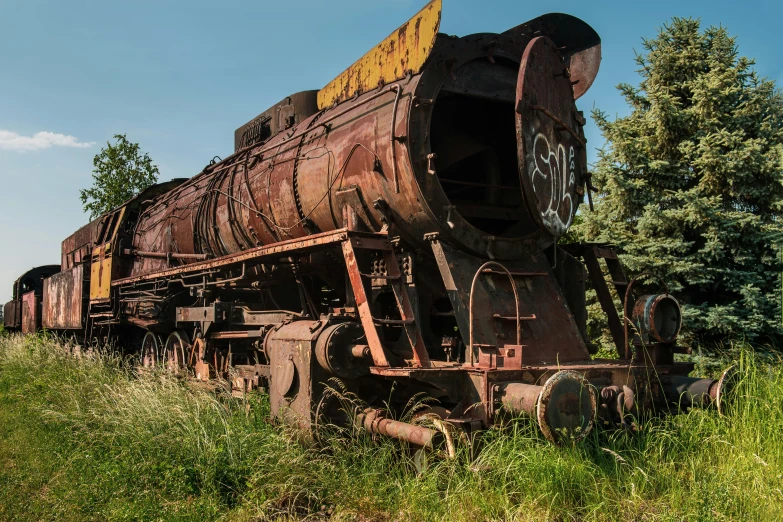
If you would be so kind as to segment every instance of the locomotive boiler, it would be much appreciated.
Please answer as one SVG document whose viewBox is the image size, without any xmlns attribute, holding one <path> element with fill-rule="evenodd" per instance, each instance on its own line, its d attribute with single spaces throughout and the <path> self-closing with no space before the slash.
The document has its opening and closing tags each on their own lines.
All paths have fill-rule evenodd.
<svg viewBox="0 0 783 522">
<path fill-rule="evenodd" d="M 293 94 L 236 130 L 234 152 L 224 159 L 216 158 L 195 177 L 154 186 L 63 241 L 61 272 L 47 281 L 43 293 L 44 325 L 82 338 L 114 340 L 138 351 L 144 366 L 160 365 L 201 378 L 226 378 L 239 395 L 259 386 L 269 392 L 274 417 L 308 430 L 320 422 L 349 423 L 426 447 L 455 430 L 470 433 L 495 423 L 504 411 L 535 416 L 544 436 L 552 442 L 583 439 L 597 422 L 624 426 L 630 414 L 720 403 L 729 384 L 729 373 L 718 381 L 688 378 L 694 366 L 673 361 L 681 319 L 678 302 L 666 293 L 631 299 L 634 293 L 613 250 L 606 245 L 564 244 L 561 239 L 592 188 L 586 162 L 585 119 L 575 104 L 597 76 L 601 54 L 600 36 L 585 22 L 565 14 L 547 14 L 503 32 L 456 37 L 439 33 L 441 0 L 433 1 L 322 89 Z M 585 284 L 591 280 L 611 328 L 619 359 L 593 359 L 586 329 Z M 441 421 L 430 427 L 394 420 L 414 396 L 436 399 L 423 413 Z M 333 392 L 334 378 L 366 405 L 365 411 L 348 413 Z"/>
</svg>

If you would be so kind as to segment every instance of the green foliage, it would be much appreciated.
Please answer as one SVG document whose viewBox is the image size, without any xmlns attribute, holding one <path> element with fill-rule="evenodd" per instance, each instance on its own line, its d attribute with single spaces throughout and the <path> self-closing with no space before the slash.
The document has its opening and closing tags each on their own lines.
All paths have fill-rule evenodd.
<svg viewBox="0 0 783 522">
<path fill-rule="evenodd" d="M 90 213 L 91 219 L 96 217 L 120 205 L 156 182 L 159 174 L 158 167 L 154 164 L 147 153 L 142 154 L 138 144 L 129 142 L 124 134 L 114 135 L 115 143 L 107 142 L 107 146 L 100 151 L 93 159 L 93 186 L 88 189 L 80 189 L 80 197 L 84 210 Z"/>
<path fill-rule="evenodd" d="M 576 228 L 584 240 L 614 243 L 620 248 L 623 261 L 633 274 L 649 270 L 663 276 L 683 305 L 686 341 L 710 346 L 727 338 L 763 343 L 780 340 L 781 210 L 783 203 L 783 98 L 772 81 L 759 78 L 752 68 L 753 61 L 738 55 L 735 39 L 722 26 L 701 30 L 699 20 L 675 18 L 653 39 L 644 41 L 644 53 L 637 56 L 641 80 L 638 86 L 624 84 L 617 86 L 631 108 L 630 115 L 611 120 L 606 113 L 594 110 L 593 117 L 607 141 L 592 178 L 601 191 L 595 213 L 584 212 L 584 222 Z"/>
<path fill-rule="evenodd" d="M 268 422 L 269 408 L 265 395 L 241 401 L 165 374 L 136 374 L 131 362 L 111 355 L 73 354 L 45 335 L 31 337 L 11 336 L 0 340 L 0 520 L 366 520 L 447 520 L 451 522 L 482 520 L 775 520 L 783 519 L 783 367 L 777 359 L 763 364 L 756 353 L 740 352 L 739 402 L 724 416 L 703 410 L 643 423 L 639 433 L 597 432 L 575 447 L 555 447 L 545 441 L 532 422 L 523 418 L 505 428 L 490 429 L 474 459 L 462 445 L 455 460 L 434 460 L 426 471 L 417 475 L 409 454 L 395 442 L 348 431 L 327 432 L 320 445 L 304 442 L 296 433 Z"/>
</svg>

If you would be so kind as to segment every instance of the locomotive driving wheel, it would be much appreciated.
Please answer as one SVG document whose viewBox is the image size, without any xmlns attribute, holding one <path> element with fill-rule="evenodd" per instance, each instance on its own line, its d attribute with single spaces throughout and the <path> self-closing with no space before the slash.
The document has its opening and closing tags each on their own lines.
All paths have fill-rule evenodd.
<svg viewBox="0 0 783 522">
<path fill-rule="evenodd" d="M 158 335 L 151 331 L 147 331 L 142 341 L 141 352 L 141 359 L 142 367 L 151 369 L 156 367 L 158 365 L 161 351 L 161 341 Z"/>
<path fill-rule="evenodd" d="M 188 363 L 192 347 L 188 336 L 183 330 L 176 330 L 168 336 L 164 347 L 162 360 L 168 370 L 174 373 L 180 373 L 186 371 L 189 367 Z"/>
</svg>

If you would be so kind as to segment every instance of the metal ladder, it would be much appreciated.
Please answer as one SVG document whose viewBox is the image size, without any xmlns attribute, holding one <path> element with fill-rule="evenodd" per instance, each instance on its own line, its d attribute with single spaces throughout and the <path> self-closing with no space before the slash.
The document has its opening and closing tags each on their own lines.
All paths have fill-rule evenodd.
<svg viewBox="0 0 783 522">
<path fill-rule="evenodd" d="M 394 249 L 386 233 L 350 233 L 348 239 L 341 244 L 357 308 L 375 366 L 390 367 L 389 362 L 376 327 L 387 325 L 399 325 L 403 327 L 413 350 L 413 363 L 415 367 L 430 368 L 431 364 L 420 330 L 417 324 L 408 293 L 399 267 Z M 381 319 L 373 316 L 365 283 L 365 279 L 384 279 L 388 282 L 393 292 L 401 319 Z M 380 253 L 386 268 L 386 275 L 363 273 L 359 268 L 356 254 L 356 250 L 368 250 Z"/>
<path fill-rule="evenodd" d="M 628 356 L 625 344 L 625 332 L 621 318 L 615 307 L 613 297 L 604 277 L 600 264 L 600 259 L 604 260 L 621 304 L 623 306 L 625 295 L 629 285 L 623 269 L 614 249 L 596 245 L 585 245 L 582 255 L 592 283 L 601 306 L 607 317 L 608 323 L 619 357 L 624 359 Z M 628 317 L 628 309 L 623 316 Z"/>
</svg>

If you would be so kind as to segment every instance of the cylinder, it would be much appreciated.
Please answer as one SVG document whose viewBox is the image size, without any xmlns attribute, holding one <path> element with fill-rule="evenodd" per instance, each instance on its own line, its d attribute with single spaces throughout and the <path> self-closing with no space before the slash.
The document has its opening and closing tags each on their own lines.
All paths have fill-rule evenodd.
<svg viewBox="0 0 783 522">
<path fill-rule="evenodd" d="M 684 376 L 671 376 L 665 382 L 665 392 L 667 401 L 681 408 L 702 407 L 715 406 L 721 414 L 726 412 L 728 396 L 736 386 L 738 373 L 735 366 L 730 366 L 717 380 L 692 378 Z"/>
<path fill-rule="evenodd" d="M 503 383 L 497 386 L 500 401 L 504 408 L 516 414 L 534 415 L 545 438 L 554 444 L 562 444 L 568 441 L 576 442 L 585 438 L 594 426 L 596 410 L 596 397 L 588 382 L 582 375 L 574 371 L 563 370 L 554 374 L 541 386 L 519 383 Z"/>
<path fill-rule="evenodd" d="M 432 429 L 386 418 L 382 414 L 379 410 L 369 409 L 356 416 L 354 424 L 357 427 L 365 429 L 371 433 L 378 434 L 398 439 L 409 443 L 416 446 L 432 449 L 435 437 L 438 433 Z"/>
<path fill-rule="evenodd" d="M 357 341 L 365 340 L 364 332 L 360 324 L 352 322 L 345 322 L 327 327 L 320 333 L 316 343 L 315 350 L 316 359 L 320 367 L 331 375 L 344 379 L 355 379 L 369 372 L 369 367 L 372 361 L 367 355 L 369 355 L 369 346 L 365 344 L 358 344 Z"/>
<path fill-rule="evenodd" d="M 500 386 L 500 391 L 501 403 L 504 409 L 516 414 L 522 414 L 535 415 L 536 406 L 543 387 L 539 386 L 520 383 L 505 383 Z"/>
<path fill-rule="evenodd" d="M 632 322 L 636 327 L 643 342 L 672 343 L 676 338 L 682 325 L 680 305 L 675 298 L 667 294 L 654 294 L 640 297 L 635 303 L 632 314 Z"/>
</svg>

